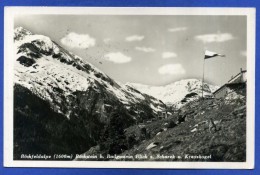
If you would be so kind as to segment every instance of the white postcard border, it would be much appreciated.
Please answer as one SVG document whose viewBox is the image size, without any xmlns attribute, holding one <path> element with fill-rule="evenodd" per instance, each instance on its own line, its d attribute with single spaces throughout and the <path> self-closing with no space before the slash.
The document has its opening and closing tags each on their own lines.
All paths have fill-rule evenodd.
<svg viewBox="0 0 260 175">
<path fill-rule="evenodd" d="M 171 169 L 175 168 L 196 169 L 254 169 L 255 141 L 255 72 L 255 8 L 195 8 L 153 7 L 81 7 L 5 7 L 4 16 L 4 145 L 3 149 L 4 155 L 4 167 L 44 167 L 89 168 L 148 168 Z M 145 162 L 119 161 L 33 161 L 13 160 L 13 78 L 13 64 L 14 52 L 13 33 L 14 31 L 13 26 L 14 16 L 19 14 L 64 14 L 87 15 L 243 15 L 247 16 L 247 74 L 248 78 L 247 85 L 247 131 L 246 154 L 246 162 L 159 162 L 157 161 L 153 162 L 149 161 Z"/>
</svg>

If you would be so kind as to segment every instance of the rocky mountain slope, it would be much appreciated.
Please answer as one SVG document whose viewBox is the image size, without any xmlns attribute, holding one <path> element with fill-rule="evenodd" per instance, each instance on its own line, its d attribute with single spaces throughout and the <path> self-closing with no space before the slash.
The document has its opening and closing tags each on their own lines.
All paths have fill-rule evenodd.
<svg viewBox="0 0 260 175">
<path fill-rule="evenodd" d="M 184 106 L 180 108 L 180 110 L 170 117 L 165 119 L 149 122 L 142 123 L 128 127 L 125 131 L 127 143 L 131 148 L 120 154 L 111 156 L 106 160 L 123 161 L 181 161 L 218 162 L 244 162 L 246 159 L 246 98 L 245 93 L 236 96 L 236 98 L 230 98 L 233 96 L 233 92 L 224 99 L 201 99 L 192 101 Z M 102 153 L 99 144 L 86 152 L 83 156 L 86 155 Z M 245 86 L 243 89 L 238 89 L 245 91 Z M 86 159 L 76 159 L 79 160 L 88 160 Z"/>
<path fill-rule="evenodd" d="M 79 57 L 65 50 L 46 36 L 38 35 L 34 35 L 22 28 L 17 28 L 15 34 L 15 43 L 17 48 L 17 52 L 15 66 L 15 83 L 23 86 L 29 89 L 43 99 L 53 103 L 53 107 L 57 112 L 66 114 L 69 119 L 68 111 L 61 106 L 59 102 L 62 102 L 62 96 L 69 97 L 73 92 L 80 91 L 85 91 L 90 88 L 93 88 L 97 93 L 101 93 L 100 89 L 104 90 L 108 93 L 116 97 L 120 103 L 130 107 L 133 104 L 140 103 L 146 100 L 150 100 L 152 105 L 154 106 L 153 111 L 160 110 L 161 102 L 153 98 L 141 93 L 132 87 L 122 85 L 116 82 L 112 79 L 89 63 L 85 62 Z M 70 101 L 66 100 L 67 106 L 71 106 Z"/>
<path fill-rule="evenodd" d="M 107 125 L 110 125 L 112 114 L 122 113 L 122 117 L 117 120 L 125 121 L 123 128 L 129 126 L 134 123 L 147 119 L 155 118 L 158 112 L 164 110 L 165 106 L 162 102 L 153 97 L 142 93 L 132 87 L 120 84 L 115 81 L 86 61 L 63 48 L 46 36 L 34 34 L 26 29 L 20 27 L 15 29 L 14 40 L 16 51 L 14 68 L 14 118 L 15 122 L 14 129 L 15 158 L 19 158 L 19 153 L 39 153 L 39 149 L 43 153 L 81 153 L 100 141 L 100 132 L 103 132 Z"/>
<path fill-rule="evenodd" d="M 188 102 L 199 98 L 202 94 L 202 84 L 201 80 L 195 79 L 185 79 L 163 86 L 152 86 L 135 83 L 127 83 L 127 85 L 131 86 L 137 89 L 141 92 L 146 93 L 152 96 L 161 100 L 165 103 L 169 105 L 174 105 L 178 108 L 179 108 Z M 212 97 L 212 93 L 217 89 L 219 88 L 218 86 L 214 86 L 206 83 L 204 83 L 203 92 L 203 96 L 206 97 Z"/>
<path fill-rule="evenodd" d="M 227 99 L 207 99 L 194 101 L 183 107 L 181 111 L 174 116 L 170 118 L 145 124 L 146 132 L 150 136 L 146 139 L 136 144 L 132 149 L 126 151 L 121 155 L 130 155 L 145 154 L 148 156 L 148 160 L 155 160 L 160 161 L 164 160 L 187 161 L 215 161 L 242 162 L 246 160 L 246 98 L 241 96 L 240 98 L 225 100 Z M 133 126 L 127 129 L 127 136 L 138 135 L 138 126 Z M 204 158 L 196 157 L 200 155 L 205 156 Z M 173 154 L 176 157 L 166 157 Z"/>
</svg>

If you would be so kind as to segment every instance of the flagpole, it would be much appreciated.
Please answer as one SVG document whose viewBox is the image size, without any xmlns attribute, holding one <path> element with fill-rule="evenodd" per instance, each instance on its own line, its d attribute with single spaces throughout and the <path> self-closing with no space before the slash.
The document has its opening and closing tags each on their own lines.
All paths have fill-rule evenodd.
<svg viewBox="0 0 260 175">
<path fill-rule="evenodd" d="M 203 70 L 202 85 L 202 99 L 204 99 L 203 95 L 204 87 L 204 79 L 205 65 L 205 59 L 216 57 L 218 56 L 225 57 L 225 55 L 220 54 L 213 52 L 211 52 L 207 50 L 204 52 L 203 66 Z"/>
<path fill-rule="evenodd" d="M 202 99 L 204 99 L 203 95 L 204 87 L 204 77 L 205 63 L 205 57 L 204 55 L 203 62 L 203 71 L 202 84 Z"/>
</svg>

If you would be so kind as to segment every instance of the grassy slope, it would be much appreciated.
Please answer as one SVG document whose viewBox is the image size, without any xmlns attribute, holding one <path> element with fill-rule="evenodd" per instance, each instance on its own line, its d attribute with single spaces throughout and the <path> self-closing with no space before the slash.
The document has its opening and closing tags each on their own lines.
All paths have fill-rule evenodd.
<svg viewBox="0 0 260 175">
<path fill-rule="evenodd" d="M 126 151 L 121 155 L 126 155 L 147 154 L 145 155 L 156 157 L 157 154 L 164 155 L 170 155 L 181 156 L 181 159 L 176 159 L 174 160 L 187 161 L 193 161 L 191 160 L 184 159 L 185 154 L 196 155 L 211 155 L 211 159 L 206 161 L 245 161 L 246 157 L 246 111 L 243 107 L 245 104 L 245 98 L 227 101 L 212 99 L 204 100 L 203 102 L 199 101 L 193 102 L 182 108 L 183 112 L 180 113 L 170 118 L 145 124 L 145 127 L 150 135 L 150 139 L 141 140 L 131 149 Z M 172 121 L 176 122 L 178 115 L 183 115 L 184 117 L 186 113 L 186 117 L 185 122 L 181 123 L 173 128 L 169 128 L 165 131 L 162 131 L 168 123 Z M 138 126 L 133 126 L 127 129 L 126 135 L 130 135 L 133 134 L 138 135 Z M 209 132 L 209 127 L 208 122 L 210 118 L 216 123 L 217 131 Z M 156 143 L 158 146 L 147 150 L 146 147 L 152 143 Z M 198 130 L 194 132 L 191 132 L 194 128 Z M 204 160 L 192 159 L 195 161 L 202 161 Z M 195 125 L 200 123 L 202 124 L 197 127 Z M 156 160 L 156 158 L 154 159 L 150 158 L 150 160 Z M 174 159 L 166 159 L 170 161 Z M 156 134 L 161 131 L 159 135 Z"/>
</svg>

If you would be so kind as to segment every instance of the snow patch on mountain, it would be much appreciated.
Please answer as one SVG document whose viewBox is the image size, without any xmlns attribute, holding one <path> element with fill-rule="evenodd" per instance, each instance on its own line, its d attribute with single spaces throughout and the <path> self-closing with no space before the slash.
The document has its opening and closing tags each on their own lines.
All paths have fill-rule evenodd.
<svg viewBox="0 0 260 175">
<path fill-rule="evenodd" d="M 220 88 L 220 86 L 217 86 L 208 84 L 209 88 L 210 89 L 212 93 L 216 91 L 216 90 Z"/>
</svg>

